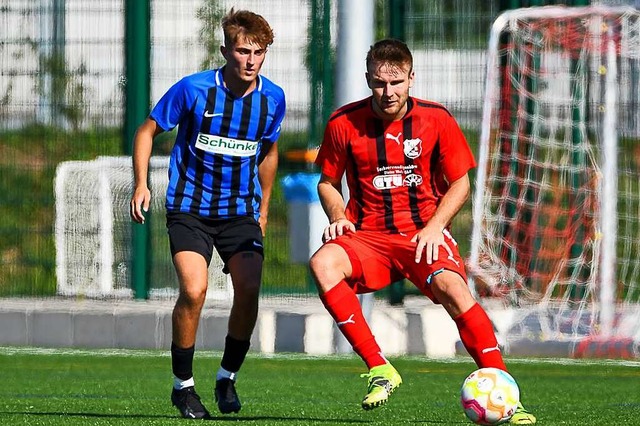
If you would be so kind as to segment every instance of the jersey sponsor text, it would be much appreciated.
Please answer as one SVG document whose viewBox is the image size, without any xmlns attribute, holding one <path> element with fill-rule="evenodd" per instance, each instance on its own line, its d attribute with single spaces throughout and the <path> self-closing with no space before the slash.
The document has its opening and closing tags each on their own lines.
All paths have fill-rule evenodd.
<svg viewBox="0 0 640 426">
<path fill-rule="evenodd" d="M 239 140 L 222 136 L 199 133 L 195 144 L 196 148 L 212 153 L 243 157 L 254 156 L 257 152 L 258 141 L 253 141 Z"/>
</svg>

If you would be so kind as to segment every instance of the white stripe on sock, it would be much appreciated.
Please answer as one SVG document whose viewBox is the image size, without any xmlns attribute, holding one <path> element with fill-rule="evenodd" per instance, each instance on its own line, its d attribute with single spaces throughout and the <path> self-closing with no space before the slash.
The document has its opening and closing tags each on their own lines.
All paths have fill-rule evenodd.
<svg viewBox="0 0 640 426">
<path fill-rule="evenodd" d="M 185 388 L 194 386 L 194 378 L 192 377 L 186 380 L 182 380 L 177 377 L 174 376 L 174 388 L 180 390 L 184 389 Z"/>
<path fill-rule="evenodd" d="M 226 378 L 233 380 L 235 383 L 237 374 L 238 373 L 229 371 L 221 367 L 220 367 L 217 373 L 216 374 L 216 380 L 218 380 Z"/>
</svg>

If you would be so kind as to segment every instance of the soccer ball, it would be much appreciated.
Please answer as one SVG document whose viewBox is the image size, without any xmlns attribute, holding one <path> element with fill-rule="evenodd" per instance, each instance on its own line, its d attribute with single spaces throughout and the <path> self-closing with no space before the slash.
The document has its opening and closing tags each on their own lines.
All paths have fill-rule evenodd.
<svg viewBox="0 0 640 426">
<path fill-rule="evenodd" d="M 480 425 L 497 425 L 508 421 L 516 410 L 519 400 L 519 387 L 511 375 L 505 371 L 495 368 L 482 368 L 471 373 L 465 380 L 461 389 L 461 403 L 467 417 L 473 422 Z"/>
</svg>

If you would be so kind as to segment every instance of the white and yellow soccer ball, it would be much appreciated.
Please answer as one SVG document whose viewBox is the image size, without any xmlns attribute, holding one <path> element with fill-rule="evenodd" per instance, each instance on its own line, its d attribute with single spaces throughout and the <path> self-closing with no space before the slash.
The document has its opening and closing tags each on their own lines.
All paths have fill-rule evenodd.
<svg viewBox="0 0 640 426">
<path fill-rule="evenodd" d="M 495 425 L 508 422 L 516 410 L 519 402 L 519 388 L 513 377 L 505 371 L 495 368 L 482 368 L 471 373 L 464 381 L 461 390 L 461 403 L 467 417 L 473 422 L 480 425 Z"/>
</svg>

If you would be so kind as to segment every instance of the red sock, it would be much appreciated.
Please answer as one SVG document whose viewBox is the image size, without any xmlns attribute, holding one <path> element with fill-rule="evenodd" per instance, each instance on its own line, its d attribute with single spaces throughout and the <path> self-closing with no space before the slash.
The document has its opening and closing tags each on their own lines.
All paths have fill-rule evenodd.
<svg viewBox="0 0 640 426">
<path fill-rule="evenodd" d="M 457 326 L 463 344 L 476 363 L 479 368 L 492 367 L 507 371 L 495 335 L 491 321 L 482 307 L 477 303 L 468 310 L 454 319 Z"/>
<path fill-rule="evenodd" d="M 363 315 L 360 303 L 355 293 L 344 280 L 324 294 L 319 296 L 327 310 L 336 322 L 341 332 L 352 346 L 354 351 L 363 359 L 369 369 L 387 363 Z"/>
</svg>

